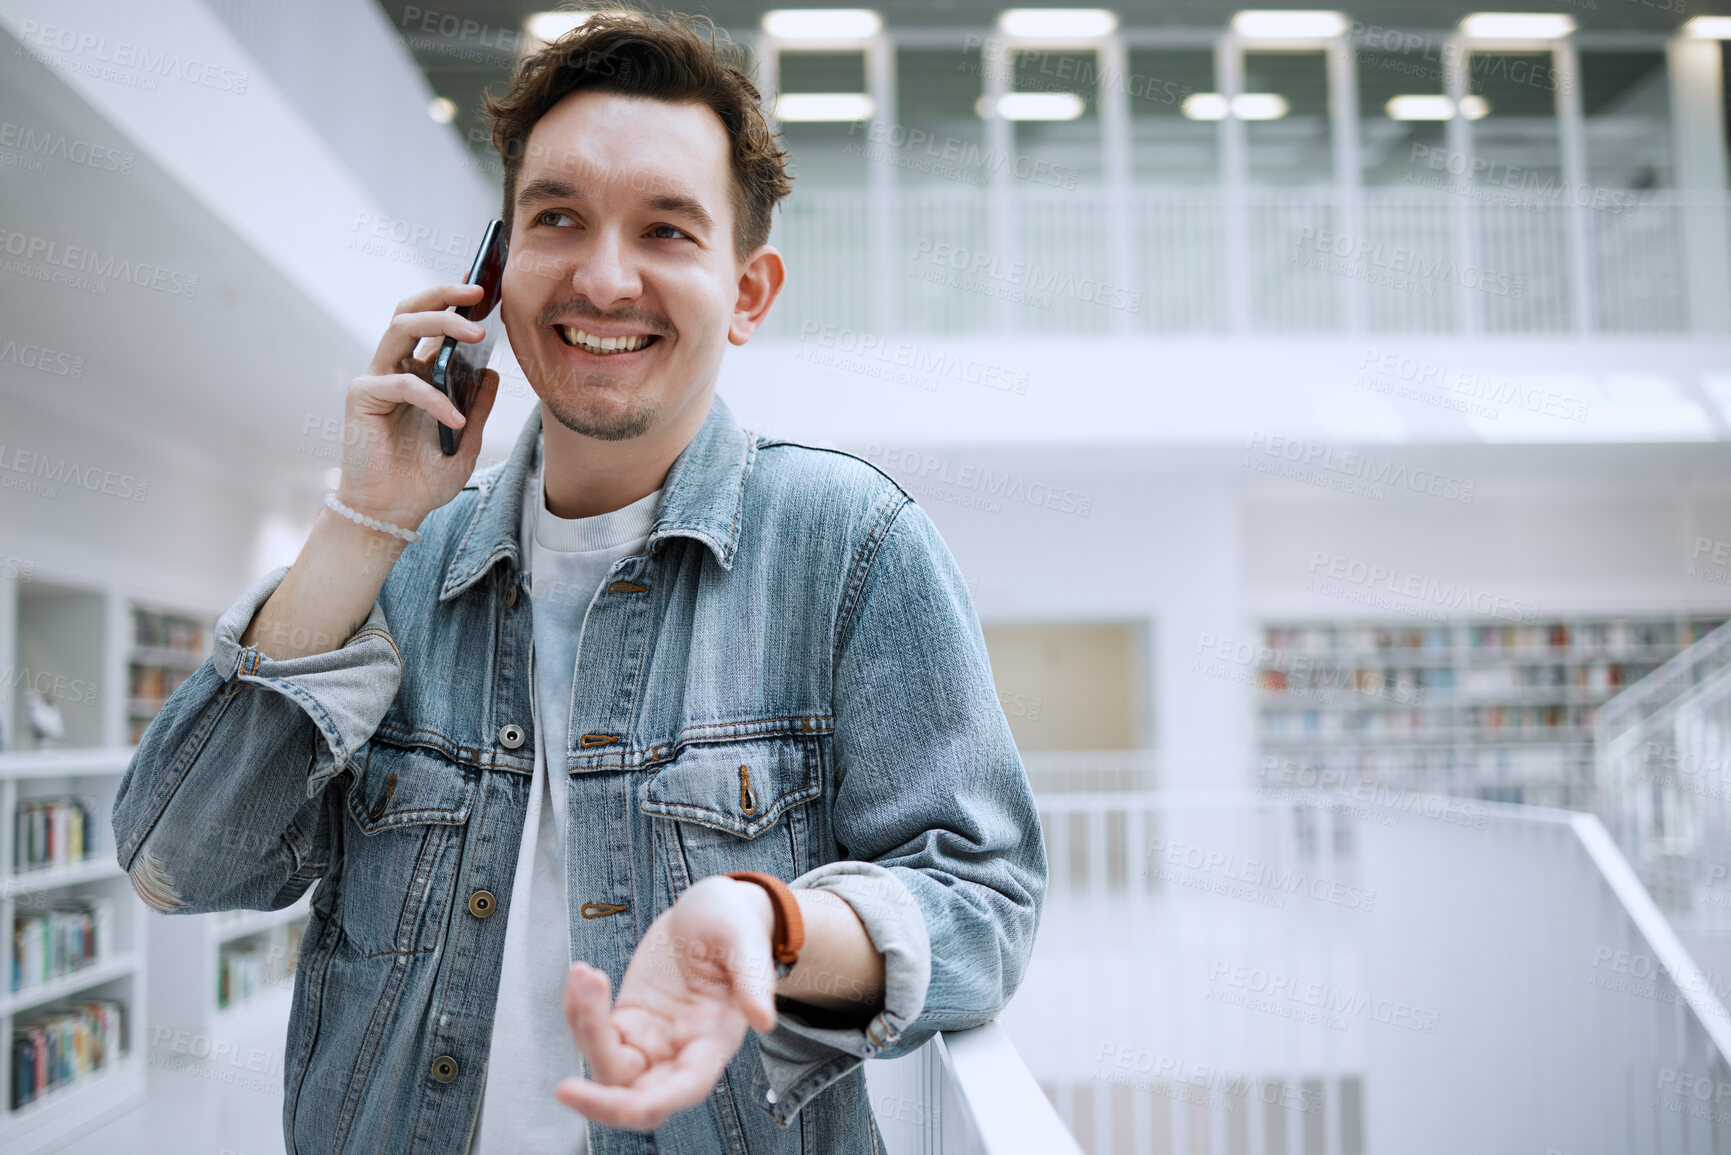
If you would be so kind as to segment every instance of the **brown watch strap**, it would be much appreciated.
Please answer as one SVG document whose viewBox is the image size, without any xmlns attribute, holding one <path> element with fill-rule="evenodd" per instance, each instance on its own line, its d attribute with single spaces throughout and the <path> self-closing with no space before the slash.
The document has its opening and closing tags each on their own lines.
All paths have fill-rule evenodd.
<svg viewBox="0 0 1731 1155">
<path fill-rule="evenodd" d="M 802 913 L 798 902 L 792 891 L 784 881 L 770 874 L 747 871 L 728 872 L 724 877 L 758 884 L 769 893 L 774 917 L 772 936 L 772 954 L 779 975 L 785 976 L 797 960 L 805 938 Z"/>
</svg>

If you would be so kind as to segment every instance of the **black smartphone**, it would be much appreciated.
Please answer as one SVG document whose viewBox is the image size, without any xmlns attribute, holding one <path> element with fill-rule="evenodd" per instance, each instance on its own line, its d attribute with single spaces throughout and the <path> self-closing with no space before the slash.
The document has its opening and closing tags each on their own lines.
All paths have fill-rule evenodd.
<svg viewBox="0 0 1731 1155">
<path fill-rule="evenodd" d="M 501 299 L 501 287 L 507 252 L 507 240 L 500 220 L 494 219 L 488 224 L 465 284 L 480 284 L 483 288 L 482 298 L 473 305 L 457 307 L 455 311 L 464 318 L 486 326 L 486 335 L 479 342 L 463 342 L 453 337 L 446 336 L 432 366 L 432 384 L 449 398 L 460 413 L 467 417 L 483 372 L 487 366 L 499 327 L 495 314 Z M 448 456 L 456 454 L 463 432 L 439 423 L 441 453 Z"/>
</svg>

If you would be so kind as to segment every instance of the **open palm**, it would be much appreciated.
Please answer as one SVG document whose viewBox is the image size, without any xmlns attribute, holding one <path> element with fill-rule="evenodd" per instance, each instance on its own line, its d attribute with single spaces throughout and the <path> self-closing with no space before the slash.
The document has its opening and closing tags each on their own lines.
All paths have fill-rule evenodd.
<svg viewBox="0 0 1731 1155">
<path fill-rule="evenodd" d="M 615 1002 L 605 973 L 581 961 L 570 968 L 564 995 L 564 1013 L 578 1048 L 590 1065 L 592 1078 L 568 1077 L 555 1087 L 558 1099 L 598 1123 L 641 1131 L 652 1130 L 671 1114 L 703 1101 L 752 1027 L 765 1032 L 774 1029 L 773 975 L 766 904 L 754 900 L 753 888 L 715 877 L 701 881 L 652 923 L 628 966 Z"/>
</svg>

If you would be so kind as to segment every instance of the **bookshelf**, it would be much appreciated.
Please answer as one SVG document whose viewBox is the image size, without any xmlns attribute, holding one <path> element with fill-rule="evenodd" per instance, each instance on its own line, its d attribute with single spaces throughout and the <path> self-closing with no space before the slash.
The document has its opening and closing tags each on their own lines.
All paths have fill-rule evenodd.
<svg viewBox="0 0 1731 1155">
<path fill-rule="evenodd" d="M 154 1013 L 163 1023 L 230 1042 L 236 1033 L 252 1036 L 256 1029 L 285 1031 L 300 939 L 309 912 L 310 892 L 290 906 L 278 911 L 235 911 L 160 920 L 153 946 Z"/>
<path fill-rule="evenodd" d="M 1264 777 L 1284 774 L 1289 782 L 1295 767 L 1342 772 L 1347 782 L 1365 779 L 1397 787 L 1494 800 L 1588 809 L 1593 806 L 1593 720 L 1597 707 L 1721 624 L 1722 616 L 1555 618 L 1515 625 L 1475 620 L 1420 624 L 1382 621 L 1293 621 L 1264 623 L 1263 645 L 1271 655 L 1258 663 L 1258 738 Z"/>
<path fill-rule="evenodd" d="M 130 605 L 131 629 L 127 659 L 128 673 L 126 716 L 129 744 L 137 745 L 149 723 L 176 688 L 202 664 L 213 645 L 212 626 L 195 616 L 134 603 Z"/>
<path fill-rule="evenodd" d="M 217 915 L 181 919 L 182 927 L 142 905 L 116 860 L 111 824 L 112 803 L 135 743 L 166 698 L 208 656 L 215 613 L 162 604 L 120 582 L 49 573 L 34 567 L 0 572 L 0 919 L 8 947 L 0 980 L 0 1151 L 53 1150 L 143 1104 L 150 1071 L 150 1029 L 161 1021 L 150 998 L 160 940 L 190 933 L 217 970 L 222 942 Z M 60 1065 L 60 1081 L 46 1078 L 48 1034 L 77 1039 L 83 1062 Z M 30 691 L 51 707 L 50 739 L 39 746 L 30 724 Z M 16 1080 L 40 1063 L 46 1077 L 26 1087 Z M 29 1059 L 15 1047 L 15 1036 L 32 1038 Z M 210 1019 L 216 1014 L 214 981 L 210 989 Z M 287 915 L 275 933 L 286 935 Z"/>
<path fill-rule="evenodd" d="M 108 817 L 130 750 L 98 748 L 0 754 L 0 856 L 0 923 L 7 931 L 7 964 L 0 982 L 0 1076 L 7 1091 L 0 1107 L 0 1151 L 45 1150 L 144 1102 L 145 1076 L 140 1044 L 147 1013 L 146 912 L 117 864 Z M 61 1082 L 48 1079 L 47 1043 L 26 1057 L 14 1044 L 32 1028 L 49 1024 L 66 1038 L 73 1014 L 82 1017 L 84 1062 L 60 1064 Z M 82 837 L 67 838 L 77 809 L 82 809 Z M 20 1081 L 41 1063 L 44 1076 L 26 1087 Z"/>
</svg>

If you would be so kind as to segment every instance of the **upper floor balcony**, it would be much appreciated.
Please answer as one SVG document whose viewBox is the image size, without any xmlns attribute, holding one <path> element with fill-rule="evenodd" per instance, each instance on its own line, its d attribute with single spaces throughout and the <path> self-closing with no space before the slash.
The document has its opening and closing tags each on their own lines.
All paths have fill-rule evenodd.
<svg viewBox="0 0 1731 1155">
<path fill-rule="evenodd" d="M 790 299 L 774 314 L 773 333 L 796 340 L 821 331 L 945 335 L 1147 336 L 1391 334 L 1428 336 L 1673 336 L 1717 332 L 1721 301 L 1689 290 L 1726 261 L 1727 200 L 1722 196 L 1626 191 L 1601 206 L 1489 187 L 1278 190 L 1054 190 L 1020 186 L 998 190 L 966 186 L 805 190 L 786 207 L 773 238 L 790 262 Z"/>
<path fill-rule="evenodd" d="M 880 333 L 1038 335 L 1403 334 L 1437 336 L 1676 336 L 1730 331 L 1722 52 L 1708 25 L 1643 31 L 1579 29 L 1565 16 L 1487 35 L 1469 20 L 1451 28 L 1388 28 L 1330 13 L 1290 13 L 1278 28 L 1236 18 L 1223 26 L 1144 27 L 1103 10 L 1037 22 L 1006 12 L 991 29 L 882 28 L 815 40 L 767 21 L 752 46 L 799 179 L 774 237 L 790 259 L 792 301 L 779 310 L 777 333 L 798 338 L 819 327 Z"/>
</svg>

